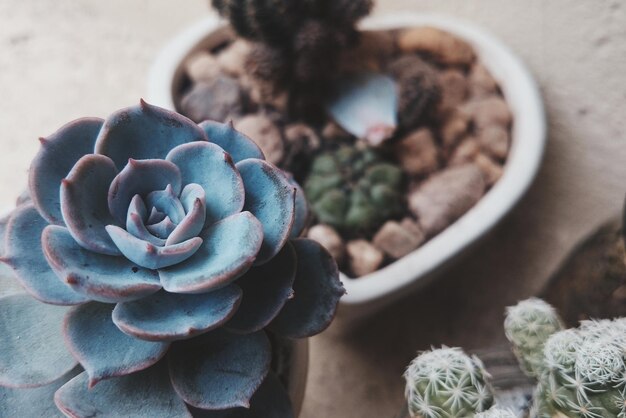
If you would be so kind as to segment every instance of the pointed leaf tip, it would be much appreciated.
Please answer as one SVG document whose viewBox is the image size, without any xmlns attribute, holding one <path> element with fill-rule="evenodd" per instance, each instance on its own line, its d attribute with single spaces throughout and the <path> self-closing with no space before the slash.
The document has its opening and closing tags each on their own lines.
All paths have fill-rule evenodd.
<svg viewBox="0 0 626 418">
<path fill-rule="evenodd" d="M 249 407 L 249 401 L 264 380 L 269 371 L 271 356 L 271 346 L 264 332 L 242 335 L 233 334 L 222 329 L 219 329 L 199 337 L 174 343 L 168 357 L 170 373 L 174 390 L 189 404 L 200 409 L 224 409 L 238 407 Z"/>
<path fill-rule="evenodd" d="M 339 300 L 346 292 L 339 278 L 339 272 L 336 263 L 330 254 L 318 243 L 309 239 L 300 238 L 291 241 L 296 251 L 298 261 L 296 274 L 294 282 L 294 298 L 286 302 L 282 311 L 270 325 L 271 329 L 280 335 L 291 338 L 301 338 L 313 336 L 321 332 L 329 326 L 335 314 Z"/>
<path fill-rule="evenodd" d="M 164 356 L 169 346 L 167 342 L 151 342 L 140 340 L 125 334 L 116 327 L 111 318 L 114 305 L 92 302 L 74 308 L 67 313 L 64 323 L 64 334 L 71 351 L 88 373 L 90 387 L 105 379 L 127 375 L 147 368 L 154 364 Z M 106 340 L 106 344 L 101 343 Z"/>
</svg>

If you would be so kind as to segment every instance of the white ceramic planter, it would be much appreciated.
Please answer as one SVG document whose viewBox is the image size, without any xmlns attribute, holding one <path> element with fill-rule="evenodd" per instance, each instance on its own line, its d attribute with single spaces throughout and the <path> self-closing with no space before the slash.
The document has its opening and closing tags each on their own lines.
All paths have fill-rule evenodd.
<svg viewBox="0 0 626 418">
<path fill-rule="evenodd" d="M 535 176 L 541 163 L 546 137 L 546 123 L 543 105 L 538 89 L 531 75 L 520 60 L 502 43 L 484 30 L 465 22 L 448 17 L 406 13 L 368 18 L 361 23 L 361 29 L 375 30 L 392 29 L 419 26 L 430 26 L 439 28 L 462 38 L 473 46 L 480 60 L 497 80 L 514 116 L 511 148 L 502 177 L 480 201 L 460 219 L 415 251 L 390 265 L 373 273 L 355 280 L 343 277 L 347 293 L 341 300 L 340 314 L 349 317 L 361 316 L 385 306 L 398 298 L 427 284 L 447 265 L 489 232 L 516 204 L 528 188 Z M 169 43 L 156 60 L 150 72 L 148 90 L 148 101 L 174 110 L 174 92 L 178 91 L 183 79 L 182 61 L 196 50 L 216 45 L 229 37 L 229 31 L 223 22 L 215 18 L 208 18 L 190 27 Z"/>
</svg>

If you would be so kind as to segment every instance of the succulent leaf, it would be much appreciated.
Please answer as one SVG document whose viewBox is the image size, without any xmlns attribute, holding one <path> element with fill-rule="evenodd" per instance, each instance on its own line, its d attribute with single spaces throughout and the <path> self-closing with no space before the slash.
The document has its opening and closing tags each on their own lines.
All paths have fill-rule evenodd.
<svg viewBox="0 0 626 418">
<path fill-rule="evenodd" d="M 140 340 L 129 336 L 120 331 L 113 322 L 111 317 L 114 305 L 91 302 L 73 308 L 67 312 L 64 323 L 64 334 L 68 345 L 73 355 L 85 369 L 89 377 L 89 388 L 93 387 L 102 380 L 120 376 L 128 375 L 147 368 L 154 364 L 164 356 L 169 346 L 169 342 L 152 342 Z"/>
<path fill-rule="evenodd" d="M 185 262 L 171 267 L 159 270 L 160 279 L 164 289 L 169 292 L 176 293 L 200 293 L 226 286 L 247 271 L 252 264 L 263 240 L 263 234 L 261 224 L 250 212 L 242 212 L 224 219 L 205 229 L 199 236 L 203 239 L 203 243 L 195 254 Z"/>
<path fill-rule="evenodd" d="M 55 392 L 63 385 L 82 371 L 81 367 L 76 367 L 60 378 L 46 385 L 34 388 L 21 388 L 17 389 L 5 387 L 0 387 L 0 404 L 2 408 L 0 412 L 0 416 L 7 417 L 34 417 L 57 418 L 63 418 L 64 416 L 58 409 L 53 400 Z"/>
<path fill-rule="evenodd" d="M 291 230 L 290 237 L 291 239 L 298 238 L 302 233 L 306 227 L 310 219 L 310 207 L 304 191 L 300 185 L 295 180 L 293 176 L 289 176 L 289 183 L 296 189 L 295 204 L 295 213 L 294 222 Z"/>
<path fill-rule="evenodd" d="M 150 192 L 146 195 L 145 202 L 148 207 L 154 208 L 160 212 L 164 213 L 174 224 L 178 224 L 185 215 L 185 211 L 178 197 L 178 193 L 175 193 L 171 185 L 168 184 L 164 190 L 157 190 Z"/>
<path fill-rule="evenodd" d="M 149 159 L 164 159 L 170 150 L 179 145 L 190 142 L 207 140 L 204 131 L 189 119 L 181 115 L 146 103 L 142 100 L 139 105 L 119 110 L 107 118 L 96 140 L 94 153 L 107 155 L 113 160 L 120 171 L 125 167 L 129 158 L 140 160 Z"/>
<path fill-rule="evenodd" d="M 288 239 L 295 219 L 295 197 L 296 191 L 279 169 L 262 160 L 254 159 L 247 159 L 236 164 L 245 185 L 245 201 L 244 210 L 250 211 L 261 223 L 263 228 L 263 243 L 254 264 L 261 264 L 267 262 L 278 253 Z"/>
<path fill-rule="evenodd" d="M 0 298 L 0 354 L 0 385 L 14 388 L 37 387 L 51 383 L 70 371 L 76 366 L 76 362 L 66 347 L 61 331 L 63 318 L 68 308 L 40 303 L 26 294 L 14 294 Z"/>
<path fill-rule="evenodd" d="M 202 410 L 195 408 L 190 408 L 195 418 L 294 418 L 291 401 L 285 389 L 277 376 L 271 370 L 264 382 L 254 394 L 251 399 L 250 404 L 250 408 L 234 408 L 226 410 Z"/>
<path fill-rule="evenodd" d="M 320 333 L 329 326 L 334 317 L 338 300 L 346 293 L 340 280 L 337 265 L 332 256 L 318 242 L 308 239 L 300 238 L 291 241 L 297 256 L 297 268 L 293 287 L 294 297 L 286 302 L 284 308 L 270 325 L 271 329 L 280 335 L 291 338 L 304 338 Z"/>
<path fill-rule="evenodd" d="M 107 256 L 86 250 L 74 241 L 67 229 L 56 225 L 49 225 L 44 229 L 41 239 L 47 261 L 59 278 L 63 280 L 78 294 L 95 301 L 110 303 L 133 300 L 144 297 L 158 291 L 161 287 L 157 273 L 134 264 L 124 257 Z"/>
<path fill-rule="evenodd" d="M 61 212 L 66 225 L 73 238 L 84 248 L 101 254 L 114 255 L 121 255 L 119 251 L 105 230 L 106 225 L 113 224 L 114 220 L 109 211 L 107 202 L 109 186 L 118 173 L 112 160 L 105 156 L 93 154 L 89 154 L 84 156 L 76 163 L 67 176 L 61 183 L 60 193 L 61 205 Z"/>
<path fill-rule="evenodd" d="M 144 196 L 153 191 L 158 190 L 162 190 L 169 186 L 177 196 L 181 190 L 181 173 L 176 165 L 166 160 L 138 160 L 130 159 L 127 164 L 114 179 L 111 184 L 108 194 L 108 206 L 111 213 L 120 225 L 124 225 L 126 218 L 128 209 L 131 202 L 135 195 Z"/>
<path fill-rule="evenodd" d="M 189 184 L 182 190 L 180 199 L 186 213 L 184 217 L 169 235 L 164 245 L 170 245 L 179 243 L 196 236 L 201 232 L 204 226 L 206 217 L 206 202 L 204 189 L 196 184 Z"/>
<path fill-rule="evenodd" d="M 126 227 L 126 231 L 137 238 L 148 243 L 150 243 L 156 246 L 165 246 L 167 240 L 158 237 L 152 234 L 148 229 L 144 221 L 141 216 L 133 211 L 131 211 L 132 205 L 127 216 Z M 141 202 L 142 200 L 137 194 L 133 200 L 138 197 Z M 163 221 L 161 219 L 159 222 Z"/>
<path fill-rule="evenodd" d="M 146 228 L 150 233 L 159 238 L 163 239 L 168 237 L 173 231 L 176 227 L 176 225 L 168 215 L 162 220 L 156 224 L 148 225 L 147 224 Z"/>
<path fill-rule="evenodd" d="M 209 142 L 216 144 L 230 155 L 234 163 L 250 158 L 265 160 L 264 154 L 255 142 L 242 133 L 234 129 L 232 123 L 223 123 L 212 121 L 205 121 L 199 124 L 204 131 L 208 138 Z"/>
<path fill-rule="evenodd" d="M 41 237 L 43 229 L 48 225 L 31 203 L 16 208 L 8 225 L 6 236 L 6 253 L 3 260 L 15 271 L 15 276 L 26 291 L 42 302 L 58 305 L 74 305 L 89 301 L 86 297 L 75 292 L 66 284 L 59 279 L 47 262 L 42 249 Z"/>
<path fill-rule="evenodd" d="M 42 146 L 31 164 L 29 175 L 29 186 L 33 202 L 42 217 L 50 223 L 62 225 L 63 221 L 60 203 L 59 190 L 61 183 L 75 163 L 84 155 L 92 153 L 96 139 L 104 121 L 98 118 L 82 118 L 66 124 L 53 134 L 46 138 L 41 139 Z"/>
<path fill-rule="evenodd" d="M 178 264 L 194 255 L 202 245 L 203 241 L 200 237 L 195 237 L 180 243 L 162 247 L 151 244 L 136 237 L 123 229 L 113 225 L 108 225 L 106 229 L 113 241 L 127 259 L 140 266 L 149 269 L 159 269 Z"/>
<path fill-rule="evenodd" d="M 173 149 L 167 156 L 167 160 L 177 165 L 181 172 L 184 184 L 196 183 L 211 193 L 206 193 L 206 225 L 216 222 L 242 210 L 244 203 L 244 184 L 229 155 L 217 145 L 207 142 L 198 142 L 182 145 Z M 206 167 L 211 167 L 210 171 Z"/>
<path fill-rule="evenodd" d="M 109 380 L 101 382 L 96 386 L 88 389 L 89 376 L 84 372 L 72 379 L 56 392 L 54 399 L 59 409 L 72 418 L 138 417 L 163 418 L 177 417 L 186 418 L 192 418 L 184 403 L 173 390 L 169 379 L 166 365 L 161 363 L 142 371 L 126 376 L 113 378 Z"/>
<path fill-rule="evenodd" d="M 232 284 L 212 292 L 193 295 L 174 294 L 162 291 L 137 301 L 120 303 L 116 306 L 113 312 L 113 322 L 125 333 L 140 339 L 152 341 L 170 341 L 190 338 L 209 331 L 222 325 L 232 317 L 240 303 L 242 291 L 237 285 Z"/>
<path fill-rule="evenodd" d="M 239 308 L 232 319 L 228 322 L 227 327 L 236 332 L 251 333 L 262 329 L 273 320 L 293 293 L 292 286 L 295 278 L 297 263 L 297 257 L 293 246 L 288 242 L 272 260 L 261 266 L 253 267 L 235 283 L 243 289 L 243 297 Z"/>
<path fill-rule="evenodd" d="M 249 408 L 250 399 L 264 380 L 269 371 L 271 356 L 270 342 L 263 331 L 241 336 L 219 329 L 195 338 L 173 343 L 168 359 L 171 379 L 175 390 L 188 404 L 201 409 L 224 409 L 238 407 Z"/>
<path fill-rule="evenodd" d="M 334 95 L 327 105 L 327 110 L 334 120 L 347 131 L 358 138 L 363 139 L 375 147 L 391 137 L 395 132 L 397 125 L 397 112 L 398 100 L 395 82 L 389 76 L 373 73 L 361 73 L 346 77 L 337 82 Z"/>
</svg>

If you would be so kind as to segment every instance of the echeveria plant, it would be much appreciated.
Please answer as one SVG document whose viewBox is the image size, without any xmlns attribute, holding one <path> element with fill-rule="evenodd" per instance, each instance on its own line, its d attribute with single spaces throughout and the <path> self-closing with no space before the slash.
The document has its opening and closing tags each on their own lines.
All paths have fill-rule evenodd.
<svg viewBox="0 0 626 418">
<path fill-rule="evenodd" d="M 3 416 L 58 416 L 52 400 L 61 411 L 71 417 L 116 416 L 168 417 L 188 416 L 229 417 L 245 416 L 292 417 L 287 393 L 270 370 L 271 349 L 266 329 L 281 337 L 300 338 L 320 333 L 330 322 L 343 291 L 333 258 L 314 241 L 297 238 L 304 226 L 307 208 L 301 189 L 280 170 L 267 162 L 256 144 L 227 125 L 207 121 L 198 126 L 185 117 L 144 103 L 117 111 L 107 119 L 86 118 L 73 121 L 45 139 L 31 167 L 29 186 L 31 198 L 19 204 L 8 221 L 3 259 L 27 293 L 9 291 L 6 283 L 0 305 L 0 400 Z"/>
</svg>

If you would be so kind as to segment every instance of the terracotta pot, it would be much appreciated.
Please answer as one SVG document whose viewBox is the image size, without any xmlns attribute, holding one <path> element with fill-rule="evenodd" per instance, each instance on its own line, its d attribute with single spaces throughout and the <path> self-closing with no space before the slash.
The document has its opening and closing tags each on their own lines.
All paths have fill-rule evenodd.
<svg viewBox="0 0 626 418">
<path fill-rule="evenodd" d="M 422 26 L 435 27 L 451 33 L 472 45 L 479 59 L 497 81 L 512 111 L 514 122 L 511 147 L 502 177 L 486 195 L 471 209 L 453 224 L 412 253 L 377 271 L 355 280 L 345 277 L 343 281 L 348 293 L 340 302 L 340 314 L 345 317 L 358 317 L 372 312 L 415 290 L 424 286 L 436 277 L 445 267 L 457 259 L 490 231 L 515 205 L 526 191 L 534 178 L 542 158 L 546 136 L 546 123 L 542 100 L 537 87 L 530 74 L 519 59 L 500 41 L 483 30 L 468 23 L 447 17 L 414 14 L 410 12 L 365 19 L 360 27 L 365 30 L 383 30 Z M 194 52 L 217 46 L 233 37 L 233 33 L 224 22 L 215 18 L 208 18 L 190 27 L 171 41 L 157 58 L 150 72 L 148 90 L 149 102 L 175 110 L 175 98 L 186 80 L 181 63 Z"/>
</svg>

